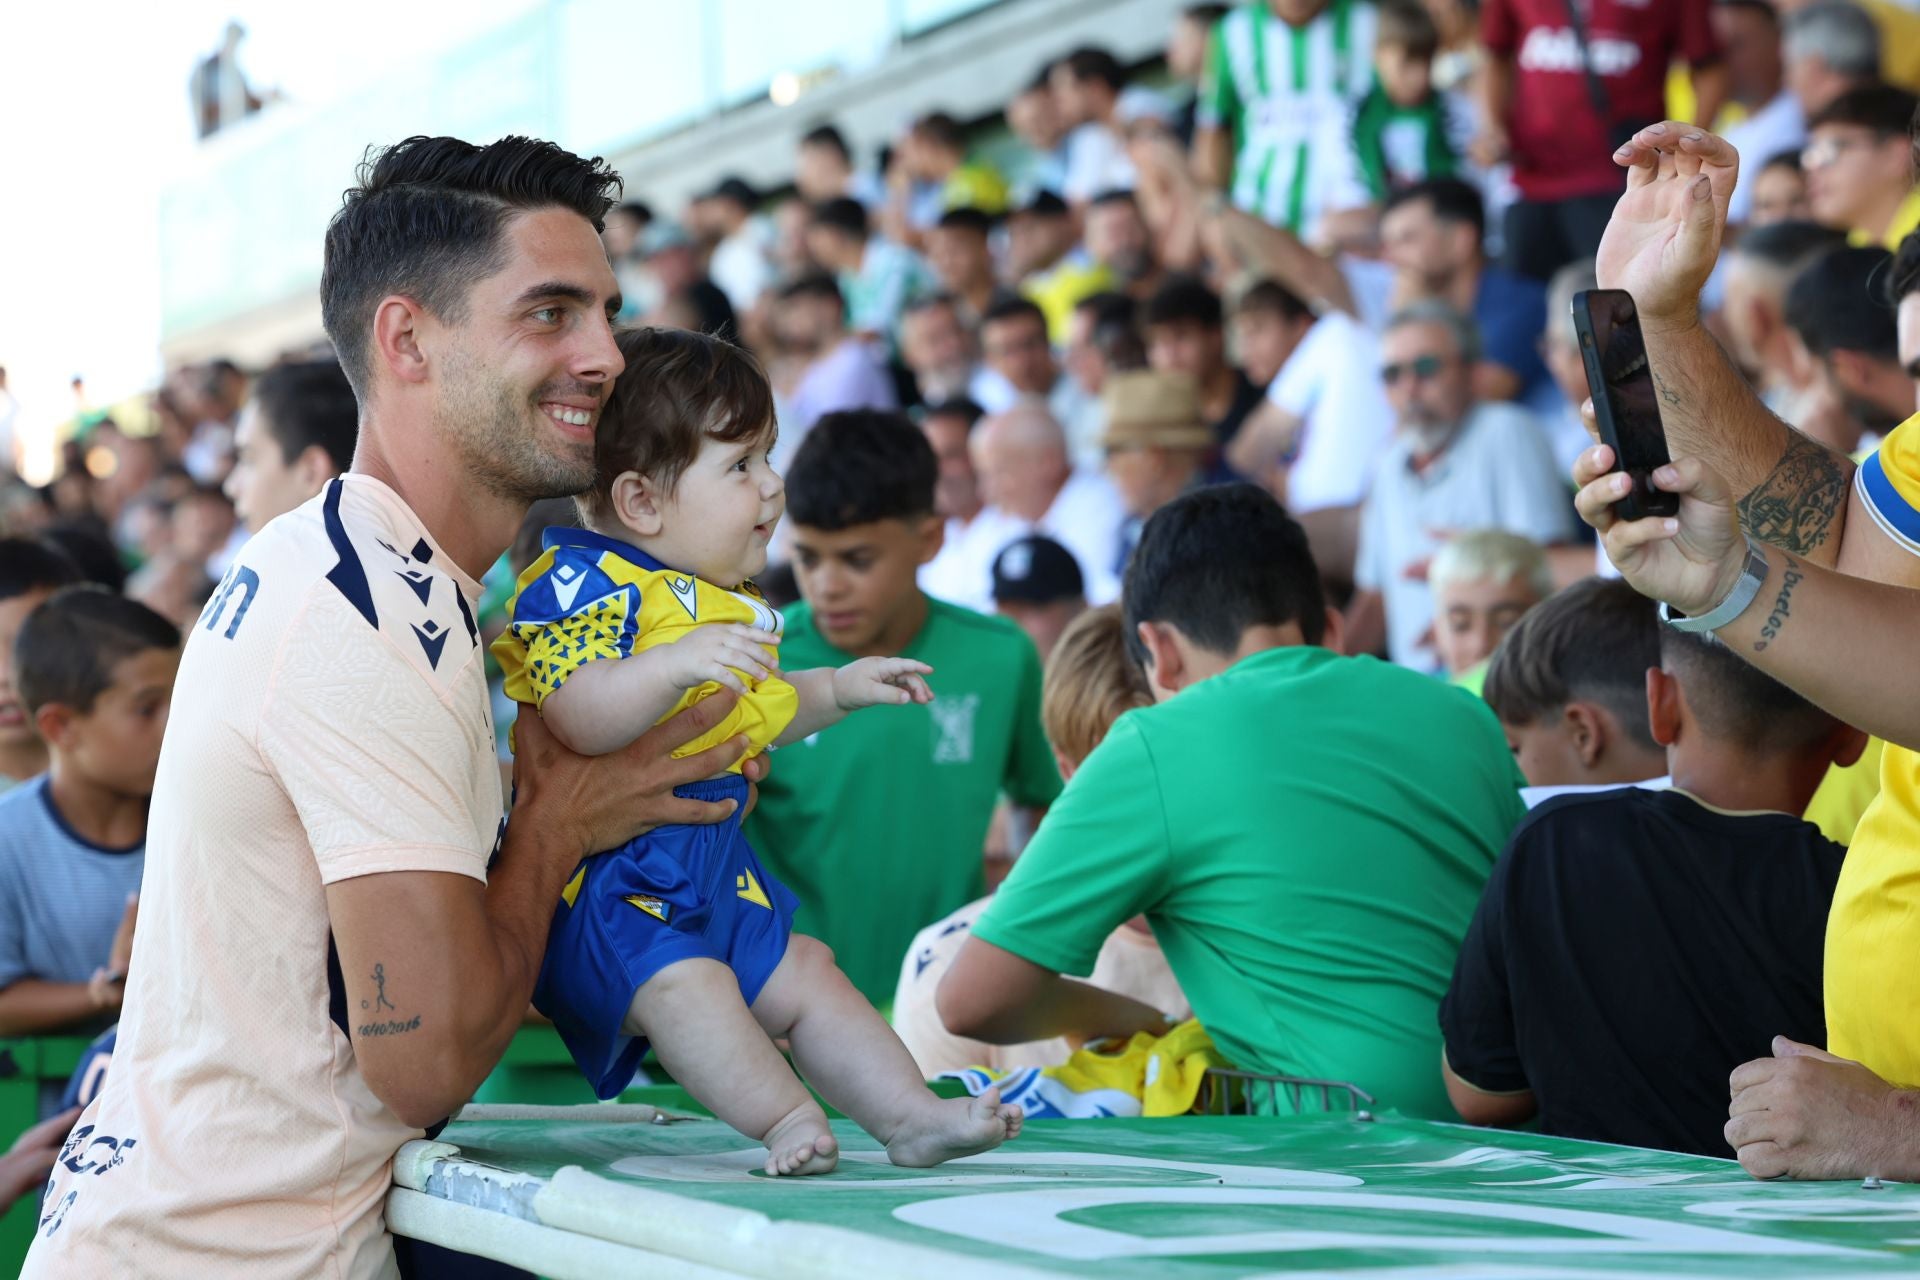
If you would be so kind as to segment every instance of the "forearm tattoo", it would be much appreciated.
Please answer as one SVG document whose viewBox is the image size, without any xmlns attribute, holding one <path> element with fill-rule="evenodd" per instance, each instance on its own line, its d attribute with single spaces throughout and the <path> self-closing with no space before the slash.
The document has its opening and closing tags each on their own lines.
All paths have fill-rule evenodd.
<svg viewBox="0 0 1920 1280">
<path fill-rule="evenodd" d="M 1783 455 L 1767 478 L 1736 504 L 1743 527 L 1755 538 L 1796 554 L 1807 554 L 1827 541 L 1835 521 L 1844 509 L 1850 477 L 1845 459 L 1795 431 Z"/>
<path fill-rule="evenodd" d="M 1765 651 L 1772 641 L 1778 638 L 1790 618 L 1792 593 L 1805 578 L 1804 569 L 1800 562 L 1788 555 L 1783 557 L 1783 577 L 1768 617 L 1761 630 L 1760 637 L 1753 646 L 1756 652 Z"/>
</svg>

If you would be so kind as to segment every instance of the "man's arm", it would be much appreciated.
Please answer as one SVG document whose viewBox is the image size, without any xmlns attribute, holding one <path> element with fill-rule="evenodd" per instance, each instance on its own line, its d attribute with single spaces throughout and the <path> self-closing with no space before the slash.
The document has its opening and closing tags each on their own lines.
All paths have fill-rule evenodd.
<svg viewBox="0 0 1920 1280">
<path fill-rule="evenodd" d="M 1344 273 L 1333 259 L 1314 251 L 1288 230 L 1272 225 L 1237 208 L 1221 204 L 1212 218 L 1219 239 L 1233 259 L 1245 270 L 1272 278 L 1318 310 L 1335 309 L 1358 318 L 1358 306 Z"/>
<path fill-rule="evenodd" d="M 1533 1092 L 1529 1089 L 1501 1092 L 1483 1090 L 1461 1078 L 1449 1064 L 1443 1047 L 1442 1056 L 1443 1081 L 1451 1103 L 1463 1119 L 1470 1124 L 1492 1127 L 1508 1127 L 1524 1123 L 1537 1113 L 1537 1105 Z"/>
<path fill-rule="evenodd" d="M 1489 52 L 1481 68 L 1479 79 L 1481 124 L 1479 133 L 1470 145 L 1471 155 L 1476 164 L 1489 169 L 1507 160 L 1509 149 L 1509 123 L 1511 116 L 1513 95 L 1514 63 L 1511 55 Z"/>
<path fill-rule="evenodd" d="M 1746 1172 L 1760 1179 L 1838 1180 L 1871 1176 L 1903 1182 L 1920 1181 L 1920 1091 L 1896 1089 L 1864 1066 L 1778 1036 L 1773 1043 L 1773 1056 L 1748 1062 L 1735 1069 L 1730 1078 L 1730 1118 L 1723 1132 Z"/>
<path fill-rule="evenodd" d="M 0 990 L 0 1036 L 35 1035 L 67 1029 L 97 1016 L 104 1010 L 118 1008 L 123 987 L 117 983 L 84 983 L 54 982 L 25 976 Z M 99 998 L 94 994 L 97 986 L 100 990 Z"/>
<path fill-rule="evenodd" d="M 731 812 L 731 804 L 707 805 L 674 797 L 673 788 L 722 771 L 740 757 L 742 738 L 676 762 L 670 752 L 720 722 L 735 700 L 725 692 L 702 701 L 615 754 L 584 758 L 565 749 L 535 715 L 522 715 L 516 726 L 516 792 L 504 842 L 486 882 L 446 871 L 399 871 L 357 876 L 327 885 L 328 909 L 345 984 L 354 1052 L 371 1090 L 406 1123 L 424 1128 L 464 1104 L 497 1063 L 524 1017 L 544 953 L 548 925 L 563 885 L 584 856 L 619 845 L 655 824 L 716 821 Z"/>
<path fill-rule="evenodd" d="M 1172 1025 L 1163 1013 L 1137 1000 L 1061 975 L 976 937 L 969 937 L 936 992 L 936 1010 L 949 1033 L 993 1044 L 1017 1044 L 1063 1036 L 1085 1041 L 1113 1035 L 1126 1039 L 1139 1030 L 1161 1035 Z"/>
<path fill-rule="evenodd" d="M 1695 100 L 1694 124 L 1701 129 L 1710 129 L 1727 99 L 1731 84 L 1729 69 L 1724 61 L 1717 59 L 1701 64 L 1690 67 L 1690 81 Z"/>
</svg>

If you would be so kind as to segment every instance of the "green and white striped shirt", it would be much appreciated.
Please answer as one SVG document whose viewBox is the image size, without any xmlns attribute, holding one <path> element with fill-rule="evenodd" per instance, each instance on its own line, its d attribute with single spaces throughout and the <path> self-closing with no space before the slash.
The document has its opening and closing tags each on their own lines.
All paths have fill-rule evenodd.
<svg viewBox="0 0 1920 1280">
<path fill-rule="evenodd" d="M 1334 0 L 1305 27 L 1293 27 L 1272 14 L 1265 0 L 1252 0 L 1225 15 L 1214 29 L 1196 117 L 1201 126 L 1232 129 L 1236 149 L 1231 195 L 1236 206 L 1311 240 L 1324 212 L 1368 203 L 1352 140 L 1353 113 L 1373 81 L 1372 56 L 1378 15 L 1369 0 Z"/>
</svg>

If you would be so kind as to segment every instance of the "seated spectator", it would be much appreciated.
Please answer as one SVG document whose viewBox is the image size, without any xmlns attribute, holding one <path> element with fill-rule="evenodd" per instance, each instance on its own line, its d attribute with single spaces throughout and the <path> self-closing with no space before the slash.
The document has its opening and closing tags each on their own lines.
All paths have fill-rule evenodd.
<svg viewBox="0 0 1920 1280">
<path fill-rule="evenodd" d="M 1645 673 L 1645 696 L 1654 737 L 1664 746 L 1674 788 L 1658 792 L 1632 788 L 1559 799 L 1534 811 L 1516 831 L 1487 885 L 1441 1009 L 1446 1089 L 1462 1116 L 1472 1123 L 1510 1125 L 1536 1117 L 1544 1134 L 1726 1158 L 1727 1079 L 1736 1066 L 1766 1051 L 1776 1034 L 1811 1043 L 1823 1042 L 1822 966 L 1826 918 L 1845 852 L 1799 816 L 1830 766 L 1858 758 L 1865 738 L 1746 663 L 1712 637 L 1661 628 L 1659 667 Z"/>
<path fill-rule="evenodd" d="M 1067 126 L 1061 115 L 1051 84 L 1052 66 L 1050 62 L 1041 68 L 1035 77 L 1019 90 L 1007 104 L 1004 113 L 1008 128 L 1025 149 L 1010 174 L 1016 200 L 1023 202 L 1030 201 L 1040 192 L 1059 192 L 1064 189 L 1067 172 Z"/>
<path fill-rule="evenodd" d="M 1420 0 L 1383 0 L 1379 7 L 1378 28 L 1373 51 L 1375 82 L 1357 106 L 1353 140 L 1359 157 L 1361 178 L 1372 201 L 1383 201 L 1395 191 L 1435 178 L 1454 176 L 1463 166 L 1463 154 L 1473 126 L 1469 110 L 1435 88 L 1432 65 L 1441 45 L 1438 26 Z"/>
<path fill-rule="evenodd" d="M 1440 302 L 1422 302 L 1401 311 L 1389 324 L 1381 342 L 1382 376 L 1399 424 L 1396 438 L 1380 460 L 1360 526 L 1353 578 L 1358 589 L 1349 617 L 1349 642 L 1357 653 L 1370 651 L 1384 632 L 1388 654 L 1394 662 L 1430 672 L 1438 663 L 1430 643 L 1434 607 L 1425 572 L 1439 544 L 1436 533 L 1482 527 L 1503 528 L 1550 547 L 1571 537 L 1569 494 L 1542 431 L 1530 416 L 1513 406 L 1479 400 L 1472 385 L 1478 345 L 1472 323 Z"/>
<path fill-rule="evenodd" d="M 1811 119 L 1846 92 L 1879 83 L 1882 63 L 1880 33 L 1872 18 L 1851 0 L 1818 0 L 1785 14 L 1781 39 L 1786 85 L 1798 102 L 1804 119 Z"/>
<path fill-rule="evenodd" d="M 806 233 L 807 252 L 820 266 L 834 274 L 846 303 L 848 326 L 857 334 L 893 339 L 905 308 L 932 290 L 932 278 L 924 262 L 909 249 L 871 234 L 867 208 L 854 198 L 836 197 L 813 206 Z"/>
<path fill-rule="evenodd" d="M 725 293 L 736 314 L 751 311 L 774 280 L 770 255 L 771 226 L 756 213 L 762 198 L 748 182 L 736 175 L 724 178 L 715 187 L 693 199 L 689 220 L 703 239 L 713 245 L 707 266 L 713 282 Z"/>
<path fill-rule="evenodd" d="M 1061 423 L 1067 430 L 1071 455 L 1076 466 L 1091 469 L 1103 467 L 1105 458 L 1099 441 L 1105 428 L 1105 412 L 1101 400 L 1107 380 L 1116 373 L 1147 368 L 1145 341 L 1138 324 L 1138 304 L 1125 295 L 1108 291 L 1085 296 L 1072 310 L 1065 345 L 1064 368 L 1076 391 L 1074 412 Z"/>
<path fill-rule="evenodd" d="M 1173 499 L 1194 488 L 1232 478 L 1212 464 L 1216 453 L 1214 432 L 1203 419 L 1192 379 L 1187 374 L 1140 371 L 1114 375 L 1107 381 L 1103 398 L 1105 426 L 1101 442 L 1106 456 L 1106 472 L 1128 516 L 1122 531 L 1122 563 L 1130 557 L 1146 520 Z"/>
<path fill-rule="evenodd" d="M 1007 185 L 999 173 L 987 163 L 969 159 L 966 131 L 956 118 L 937 110 L 914 120 L 896 150 L 893 167 L 888 176 L 889 196 L 884 225 L 890 238 L 917 249 L 925 231 L 935 225 L 944 211 L 969 206 L 995 216 L 1005 211 L 1008 203 Z"/>
<path fill-rule="evenodd" d="M 1083 242 L 1093 264 L 1111 275 L 1111 287 L 1140 301 L 1151 295 L 1161 282 L 1164 273 L 1155 253 L 1152 235 L 1134 196 L 1126 190 L 1109 190 L 1094 197 L 1087 205 L 1084 216 Z"/>
<path fill-rule="evenodd" d="M 1751 229 L 1782 221 L 1806 221 L 1812 218 L 1805 175 L 1801 167 L 1799 150 L 1777 154 L 1764 161 L 1754 174 L 1751 181 L 1752 201 L 1747 226 Z"/>
<path fill-rule="evenodd" d="M 1434 556 L 1428 578 L 1435 597 L 1434 641 L 1444 672 L 1459 683 L 1483 669 L 1505 635 L 1525 614 L 1553 593 L 1552 573 L 1542 549 L 1523 537 L 1496 528 L 1467 531 L 1449 539 Z"/>
<path fill-rule="evenodd" d="M 983 413 L 980 406 L 968 400 L 947 400 L 928 407 L 918 423 L 935 455 L 937 466 L 934 512 L 945 523 L 940 551 L 918 571 L 918 585 L 930 597 L 989 612 L 992 598 L 983 594 L 975 578 L 978 566 L 966 547 L 966 534 L 984 507 L 971 455 L 970 438 Z"/>
<path fill-rule="evenodd" d="M 657 220 L 649 224 L 641 236 L 639 249 L 643 265 L 637 285 L 635 313 L 643 323 L 668 328 L 688 328 L 733 342 L 739 341 L 738 319 L 725 292 L 707 275 L 687 229 L 671 221 Z"/>
<path fill-rule="evenodd" d="M 874 173 L 856 168 L 852 152 L 843 134 L 833 124 L 820 124 L 800 137 L 796 152 L 795 185 L 801 199 L 811 206 L 842 198 L 851 198 L 870 208 L 880 205 L 885 199 L 884 187 Z"/>
<path fill-rule="evenodd" d="M 0 792 L 4 792 L 47 771 L 48 751 L 19 692 L 12 656 L 16 639 L 28 616 L 58 590 L 81 582 L 81 572 L 63 551 L 51 543 L 17 538 L 0 539 Z"/>
<path fill-rule="evenodd" d="M 1042 696 L 1042 723 L 1063 778 L 1069 779 L 1124 712 L 1153 704 L 1145 678 L 1128 653 L 1120 606 L 1111 605 L 1079 615 L 1066 629 L 1047 664 Z M 980 899 L 917 933 L 902 965 L 892 1013 L 893 1026 L 927 1078 L 974 1065 L 998 1069 L 1056 1065 L 1067 1060 L 1075 1046 L 1065 1038 L 1020 1045 L 996 1045 L 952 1035 L 942 1023 L 935 1004 L 938 987 L 990 899 Z M 1183 1021 L 1192 1014 L 1145 919 L 1137 917 L 1112 932 L 1101 947 L 1088 982 L 1162 1010 L 1170 1021 Z"/>
<path fill-rule="evenodd" d="M 865 408 L 892 409 L 897 406 L 897 393 L 871 344 L 846 328 L 844 303 L 838 286 L 825 274 L 815 274 L 791 283 L 781 290 L 774 316 L 775 333 L 781 345 L 806 363 L 780 414 L 781 433 L 776 449 L 775 470 L 783 472 L 814 423 L 825 414 Z"/>
<path fill-rule="evenodd" d="M 1730 100 L 1746 109 L 1746 117 L 1722 131 L 1727 141 L 1751 164 L 1789 150 L 1796 152 L 1806 138 L 1806 117 L 1799 99 L 1786 84 L 1780 14 L 1769 0 L 1718 0 L 1710 16 L 1729 72 Z M 1744 181 L 1736 185 L 1729 206 L 1728 221 L 1736 226 L 1751 221 L 1756 184 Z"/>
<path fill-rule="evenodd" d="M 1085 209 L 1094 198 L 1106 192 L 1131 190 L 1137 178 L 1121 132 L 1120 98 L 1128 83 L 1124 68 L 1109 51 L 1095 47 L 1080 47 L 1054 63 L 1051 69 L 1051 85 L 1059 116 L 1069 131 L 1066 138 L 1066 171 L 1060 192 L 1075 209 Z"/>
<path fill-rule="evenodd" d="M 1049 336 L 1056 345 L 1066 344 L 1072 310 L 1088 297 L 1111 288 L 1115 279 L 1111 269 L 1097 264 L 1080 245 L 1079 232 L 1068 206 L 1052 191 L 1042 191 L 1010 213 L 1007 274 L 1027 297 L 1040 306 L 1047 319 Z"/>
<path fill-rule="evenodd" d="M 327 482 L 350 467 L 358 432 L 358 405 L 352 388 L 337 361 L 290 362 L 269 368 L 255 383 L 252 397 L 242 412 L 236 433 L 237 463 L 223 486 L 239 520 L 249 532 L 257 532 L 278 515 L 294 509 L 320 493 Z"/>
<path fill-rule="evenodd" d="M 1823 224 L 1847 231 L 1854 245 L 1879 245 L 1891 252 L 1920 222 L 1920 199 L 1913 182 L 1910 133 L 1918 102 L 1913 94 L 1889 86 L 1874 85 L 1845 92 L 1810 118 L 1808 143 L 1801 156 L 1813 218 Z"/>
<path fill-rule="evenodd" d="M 1752 227 L 1724 252 L 1724 293 L 1721 313 L 1732 354 L 1769 408 L 1791 424 L 1801 421 L 1800 403 L 1813 388 L 1796 350 L 1793 329 L 1787 324 L 1786 307 L 1788 289 L 1812 261 L 1844 243 L 1843 233 L 1808 221 L 1786 221 Z M 1581 449 L 1591 441 L 1582 431 Z"/>
<path fill-rule="evenodd" d="M 957 301 L 963 323 L 969 328 L 976 327 L 999 291 L 989 240 L 993 222 L 983 211 L 970 206 L 948 209 L 925 235 L 927 258 L 939 288 Z"/>
<path fill-rule="evenodd" d="M 1231 321 L 1232 349 L 1246 377 L 1263 391 L 1270 385 L 1313 324 L 1314 314 L 1302 301 L 1273 281 L 1261 278 L 1242 290 L 1233 304 Z"/>
<path fill-rule="evenodd" d="M 1125 509 L 1106 476 L 1073 469 L 1062 427 L 1043 405 L 1025 400 L 1005 412 L 983 420 L 972 441 L 975 468 L 987 508 L 968 531 L 967 544 L 977 550 L 981 586 L 987 584 L 991 563 L 1005 545 L 1027 534 L 1042 532 L 1072 551 L 1086 581 L 1088 601 L 1100 605 L 1117 598 Z"/>
<path fill-rule="evenodd" d="M 896 414 L 854 413 L 825 417 L 802 445 L 785 477 L 795 570 L 805 602 L 787 610 L 781 662 L 793 668 L 881 653 L 911 656 L 936 668 L 937 699 L 861 725 L 854 720 L 784 754 L 746 821 L 747 835 L 770 871 L 801 899 L 794 926 L 831 946 L 843 971 L 871 1001 L 890 1000 L 902 958 L 918 928 L 981 896 L 985 889 L 983 849 L 995 801 L 1003 792 L 1022 810 L 1044 808 L 1058 795 L 1059 778 L 1039 726 L 1040 665 L 1032 645 L 1011 623 L 930 599 L 915 586 L 915 574 L 940 545 L 940 522 L 934 511 L 938 464 L 922 433 Z"/>
<path fill-rule="evenodd" d="M 1219 295 L 1196 277 L 1170 275 L 1141 307 L 1149 365 L 1155 372 L 1185 375 L 1197 393 L 1200 416 L 1219 445 L 1224 445 L 1237 434 L 1249 414 L 1261 403 L 1264 389 L 1228 361 L 1224 311 Z"/>
<path fill-rule="evenodd" d="M 1665 754 L 1649 726 L 1645 691 L 1647 670 L 1659 664 L 1659 625 L 1653 604 L 1616 579 L 1591 578 L 1571 585 L 1523 615 L 1504 636 L 1489 662 L 1483 695 L 1503 725 L 1514 756 L 1529 785 L 1525 796 L 1530 806 L 1559 795 L 1606 790 L 1626 785 L 1667 786 Z"/>
<path fill-rule="evenodd" d="M 956 301 L 949 295 L 935 292 L 912 301 L 901 316 L 899 330 L 901 360 L 912 374 L 921 403 L 932 405 L 956 399 L 969 399 L 982 404 L 991 400 L 999 409 L 1008 406 L 1014 397 L 1003 380 L 991 374 L 980 363 L 972 332 L 961 321 Z"/>
<path fill-rule="evenodd" d="M 1170 503 L 1149 522 L 1128 575 L 1125 603 L 1127 646 L 1144 667 L 1157 705 L 1126 714 L 1083 764 L 977 922 L 939 990 L 936 1005 L 949 1032 L 997 1043 L 1166 1031 L 1165 1015 L 1145 1002 L 1062 976 L 1090 974 L 1104 941 L 1127 920 L 1144 913 L 1185 996 L 1223 1054 L 1244 1070 L 1349 1081 L 1410 1116 L 1453 1115 L 1433 1066 L 1439 1051 L 1436 1010 L 1488 871 L 1521 815 L 1516 773 L 1492 715 L 1458 691 L 1384 664 L 1330 652 L 1329 616 L 1304 533 L 1268 495 L 1249 485 L 1203 489 Z M 1218 780 L 1260 760 L 1260 785 L 1222 789 Z M 1359 707 L 1392 707 L 1392 716 L 1355 715 Z M 1407 742 L 1433 743 L 1434 750 L 1408 753 Z"/>
<path fill-rule="evenodd" d="M 1081 572 L 1071 553 L 1057 542 L 1042 535 L 1031 535 L 1007 545 L 994 560 L 991 572 L 994 612 L 1014 623 L 1033 641 L 1044 667 L 1068 626 L 1088 608 Z"/>
<path fill-rule="evenodd" d="M 1892 259 L 1884 249 L 1873 246 L 1836 248 L 1807 263 L 1786 293 L 1785 319 L 1800 344 L 1816 364 L 1816 376 L 1845 411 L 1797 424 L 1824 444 L 1848 456 L 1878 440 L 1916 412 L 1915 382 L 1900 360 L 1895 310 L 1886 299 L 1884 282 Z"/>
<path fill-rule="evenodd" d="M 49 747 L 50 767 L 44 776 L 0 798 L 0 1036 L 102 1029 L 119 1011 L 142 870 L 147 814 L 179 654 L 180 634 L 171 624 L 138 603 L 93 587 L 70 587 L 41 605 L 22 628 L 13 653 L 20 697 Z"/>
<path fill-rule="evenodd" d="M 1026 398 L 1042 400 L 1062 422 L 1074 420 L 1086 398 L 1072 380 L 1063 376 L 1050 345 L 1044 314 L 1035 303 L 1020 297 L 1003 297 L 988 308 L 980 321 L 980 339 L 986 367 L 1002 384 L 980 401 L 990 412 L 1009 407 L 1015 399 Z"/>
</svg>

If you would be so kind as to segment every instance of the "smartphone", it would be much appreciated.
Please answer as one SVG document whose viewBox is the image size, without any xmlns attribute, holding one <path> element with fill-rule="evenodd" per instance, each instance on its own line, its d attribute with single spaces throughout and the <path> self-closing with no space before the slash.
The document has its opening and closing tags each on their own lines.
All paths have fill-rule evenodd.
<svg viewBox="0 0 1920 1280">
<path fill-rule="evenodd" d="M 1573 316 L 1602 441 L 1613 449 L 1617 467 L 1632 479 L 1632 490 L 1614 506 L 1617 513 L 1627 520 L 1678 514 L 1679 496 L 1653 487 L 1651 472 L 1671 462 L 1642 332 L 1631 296 L 1623 290 L 1588 290 L 1573 295 Z"/>
</svg>

